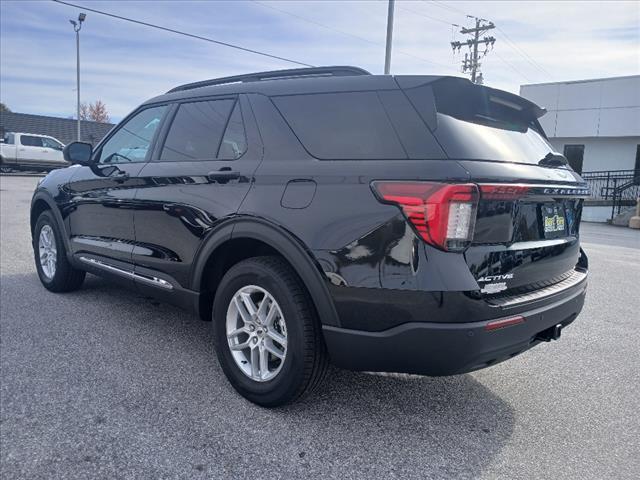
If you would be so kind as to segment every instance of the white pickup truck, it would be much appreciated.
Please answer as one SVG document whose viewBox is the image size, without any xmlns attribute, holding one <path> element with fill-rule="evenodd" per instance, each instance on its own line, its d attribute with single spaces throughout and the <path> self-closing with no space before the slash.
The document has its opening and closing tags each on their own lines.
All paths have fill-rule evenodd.
<svg viewBox="0 0 640 480">
<path fill-rule="evenodd" d="M 57 168 L 64 168 L 70 164 L 64 160 L 62 151 L 64 146 L 61 142 L 54 138 L 49 136 L 26 133 L 18 133 L 10 132 L 5 134 L 3 139 L 0 142 L 0 172 L 7 173 L 16 170 L 51 170 Z"/>
</svg>

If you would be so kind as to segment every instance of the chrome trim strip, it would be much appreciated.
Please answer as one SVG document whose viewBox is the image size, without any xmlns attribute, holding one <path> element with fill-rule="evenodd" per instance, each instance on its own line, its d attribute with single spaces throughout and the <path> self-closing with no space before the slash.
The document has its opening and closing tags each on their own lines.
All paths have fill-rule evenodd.
<svg viewBox="0 0 640 480">
<path fill-rule="evenodd" d="M 131 271 L 119 268 L 96 259 L 82 256 L 78 259 L 83 262 L 123 276 L 138 281 L 168 290 L 172 290 L 174 288 L 171 283 L 163 279 L 156 277 L 137 274 Z"/>
<path fill-rule="evenodd" d="M 563 237 L 563 238 L 543 240 L 521 242 L 513 243 L 505 249 L 509 251 L 514 250 L 522 250 L 554 246 L 572 242 L 578 239 L 574 236 Z"/>
<path fill-rule="evenodd" d="M 553 285 L 522 294 L 518 294 L 511 296 L 500 297 L 486 300 L 492 307 L 507 307 L 539 300 L 552 295 L 557 294 L 582 282 L 586 279 L 588 273 L 575 270 L 569 277 Z"/>
</svg>

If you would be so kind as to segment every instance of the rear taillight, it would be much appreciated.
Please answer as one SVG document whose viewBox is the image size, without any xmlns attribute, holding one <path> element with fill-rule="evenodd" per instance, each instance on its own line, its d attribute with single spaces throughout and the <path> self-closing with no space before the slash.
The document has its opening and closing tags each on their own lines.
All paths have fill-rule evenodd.
<svg viewBox="0 0 640 480">
<path fill-rule="evenodd" d="M 401 208 L 405 216 L 419 236 L 429 244 L 446 251 L 462 251 L 470 244 L 473 237 L 479 196 L 477 186 L 473 184 L 452 184 L 424 182 L 376 181 L 372 185 L 373 191 L 381 202 L 396 205 Z"/>
</svg>

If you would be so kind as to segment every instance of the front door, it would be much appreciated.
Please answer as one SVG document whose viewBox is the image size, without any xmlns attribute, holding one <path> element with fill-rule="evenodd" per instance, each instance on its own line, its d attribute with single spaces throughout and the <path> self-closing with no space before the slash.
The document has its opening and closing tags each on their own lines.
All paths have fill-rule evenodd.
<svg viewBox="0 0 640 480">
<path fill-rule="evenodd" d="M 51 138 L 47 137 L 42 137 L 43 151 L 43 156 L 44 164 L 48 166 L 57 167 L 62 167 L 67 166 L 67 162 L 63 159 L 63 145 L 57 141 Z"/>
<path fill-rule="evenodd" d="M 167 108 L 166 106 L 154 106 L 145 108 L 134 113 L 119 126 L 96 150 L 92 165 L 78 167 L 67 187 L 71 200 L 67 208 L 72 250 L 76 256 L 82 256 L 81 260 L 96 259 L 104 263 L 111 264 L 115 261 L 130 264 L 133 245 L 135 239 L 132 207 L 137 187 L 140 181 L 138 176 L 148 157 Z"/>
<path fill-rule="evenodd" d="M 245 97 L 228 97 L 185 102 L 174 106 L 161 135 L 152 159 L 144 167 L 140 175 L 141 185 L 136 196 L 135 209 L 136 245 L 132 253 L 137 274 L 160 277 L 189 289 L 189 276 L 194 258 L 205 237 L 221 220 L 236 213 L 251 185 L 251 179 L 262 157 L 262 148 L 249 105 Z"/>
</svg>

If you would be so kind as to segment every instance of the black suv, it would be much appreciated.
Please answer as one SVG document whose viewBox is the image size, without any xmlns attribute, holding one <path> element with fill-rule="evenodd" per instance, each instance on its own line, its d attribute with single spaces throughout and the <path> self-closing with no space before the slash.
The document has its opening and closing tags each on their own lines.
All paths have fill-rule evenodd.
<svg viewBox="0 0 640 480">
<path fill-rule="evenodd" d="M 79 288 L 87 272 L 118 279 L 122 284 L 197 312 L 203 320 L 213 320 L 213 338 L 220 363 L 232 385 L 249 400 L 268 407 L 293 401 L 320 383 L 329 362 L 348 369 L 446 375 L 468 372 L 506 360 L 541 342 L 556 339 L 581 311 L 586 292 L 587 259 L 579 244 L 579 225 L 586 184 L 551 147 L 537 119 L 546 111 L 517 95 L 471 83 L 466 79 L 438 76 L 378 76 L 354 67 L 325 67 L 250 74 L 183 85 L 143 104 L 113 129 L 95 149 L 79 141 L 65 147 L 65 158 L 75 165 L 49 174 L 36 188 L 30 211 L 36 267 L 44 287 L 59 293 Z"/>
</svg>

